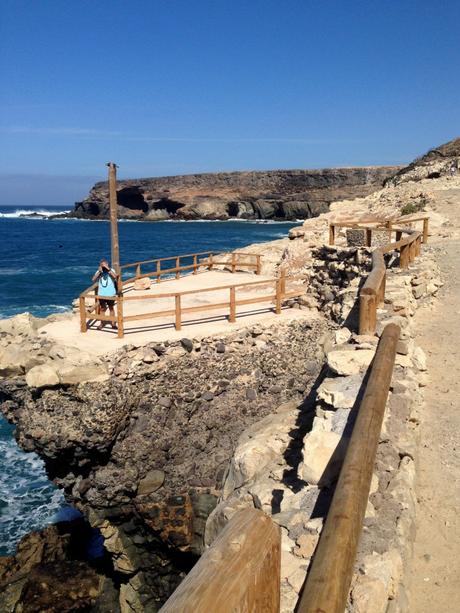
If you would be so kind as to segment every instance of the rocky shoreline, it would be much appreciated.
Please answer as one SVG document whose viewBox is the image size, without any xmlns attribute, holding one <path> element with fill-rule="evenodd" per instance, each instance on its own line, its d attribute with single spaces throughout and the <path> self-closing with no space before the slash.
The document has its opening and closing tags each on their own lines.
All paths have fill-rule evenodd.
<svg viewBox="0 0 460 613">
<path fill-rule="evenodd" d="M 123 180 L 118 182 L 117 196 L 119 217 L 123 219 L 134 219 L 144 221 L 154 221 L 170 219 L 185 220 L 269 219 L 276 220 L 293 220 L 311 218 L 327 211 L 332 201 L 363 196 L 381 188 L 385 181 L 394 175 L 400 167 L 393 166 L 381 167 L 344 168 L 313 170 L 285 170 L 217 173 Z M 94 185 L 86 199 L 75 204 L 74 210 L 63 216 L 87 219 L 107 219 L 109 215 L 108 183 L 102 182 Z"/>
<path fill-rule="evenodd" d="M 404 205 L 416 203 L 435 209 L 436 189 L 448 189 L 450 159 L 431 160 L 410 168 L 411 174 L 360 200 L 333 204 L 329 213 L 307 221 L 286 239 L 263 245 L 267 268 L 274 272 L 281 267 L 304 278 L 306 294 L 289 304 L 298 316 L 266 325 L 248 326 L 225 334 L 138 346 L 128 345 L 100 360 L 77 354 L 70 348 L 50 345 L 40 332 L 42 323 L 23 315 L 0 323 L 0 399 L 2 412 L 15 426 L 19 446 L 44 458 L 49 476 L 64 490 L 67 501 L 82 511 L 89 525 L 103 537 L 105 557 L 97 563 L 70 548 L 72 527 L 50 528 L 26 537 L 15 555 L 0 562 L 0 607 L 6 611 L 31 610 L 33 599 L 47 599 L 48 610 L 57 612 L 66 595 L 48 590 L 60 568 L 65 576 L 81 577 L 82 590 L 72 606 L 96 611 L 155 612 L 236 510 L 247 505 L 260 508 L 282 527 L 282 613 L 292 613 L 320 533 L 340 463 L 328 464 L 332 454 L 346 444 L 365 371 L 373 357 L 378 338 L 356 335 L 356 293 L 370 266 L 370 249 L 346 245 L 351 237 L 340 231 L 337 247 L 326 247 L 328 220 L 369 214 L 399 215 Z M 416 506 L 413 492 L 417 443 L 417 411 L 427 379 L 423 353 L 414 345 L 411 319 L 418 305 L 430 301 L 442 284 L 434 260 L 425 252 L 407 272 L 390 265 L 384 307 L 379 310 L 379 335 L 385 322 L 396 321 L 402 328 L 397 360 L 349 602 L 349 612 L 362 613 L 407 611 L 403 572 L 410 560 Z M 442 236 L 448 229 L 446 222 L 431 209 L 431 232 Z M 28 579 L 20 569 L 34 570 Z M 28 550 L 35 552 L 28 562 Z"/>
</svg>

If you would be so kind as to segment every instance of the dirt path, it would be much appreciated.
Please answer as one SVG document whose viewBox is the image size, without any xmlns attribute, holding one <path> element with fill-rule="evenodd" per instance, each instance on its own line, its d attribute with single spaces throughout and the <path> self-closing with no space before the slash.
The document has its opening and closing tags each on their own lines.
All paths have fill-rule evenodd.
<svg viewBox="0 0 460 613">
<path fill-rule="evenodd" d="M 409 585 L 411 613 L 446 613 L 460 610 L 460 368 L 460 241 L 459 237 L 460 221 L 460 190 L 452 190 L 440 194 L 438 210 L 453 223 L 452 236 L 433 243 L 433 248 L 442 271 L 445 286 L 439 292 L 437 303 L 431 308 L 422 309 L 416 316 L 417 342 L 425 351 L 428 363 L 429 383 L 425 390 L 425 404 L 421 413 L 421 441 L 419 455 L 417 496 L 419 503 L 417 518 L 417 530 L 411 576 Z"/>
</svg>

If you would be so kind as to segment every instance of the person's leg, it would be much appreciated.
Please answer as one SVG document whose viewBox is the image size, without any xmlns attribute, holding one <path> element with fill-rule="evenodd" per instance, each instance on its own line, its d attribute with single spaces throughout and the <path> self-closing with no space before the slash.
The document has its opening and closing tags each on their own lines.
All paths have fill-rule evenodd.
<svg viewBox="0 0 460 613">
<path fill-rule="evenodd" d="M 111 317 L 115 317 L 114 302 L 112 301 L 108 303 L 109 313 L 109 314 Z M 116 330 L 117 326 L 115 322 L 113 320 L 111 323 L 112 328 Z"/>
<path fill-rule="evenodd" d="M 107 304 L 105 301 L 101 300 L 102 301 L 99 301 L 100 308 L 99 311 L 99 315 L 104 316 L 106 312 L 107 308 Z M 99 324 L 98 328 L 101 329 L 104 327 L 106 322 L 103 320 L 101 320 Z"/>
</svg>

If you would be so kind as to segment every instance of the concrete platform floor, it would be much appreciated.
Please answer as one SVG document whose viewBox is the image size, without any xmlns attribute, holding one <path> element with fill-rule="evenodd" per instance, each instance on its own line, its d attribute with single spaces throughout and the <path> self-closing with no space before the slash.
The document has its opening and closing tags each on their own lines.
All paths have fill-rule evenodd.
<svg viewBox="0 0 460 613">
<path fill-rule="evenodd" d="M 80 333 L 80 318 L 78 313 L 47 325 L 41 329 L 50 339 L 65 345 L 76 347 L 81 350 L 94 355 L 102 355 L 127 344 L 142 345 L 156 341 L 175 340 L 186 337 L 192 338 L 201 337 L 222 333 L 227 334 L 231 331 L 257 322 L 274 320 L 280 318 L 305 318 L 309 312 L 283 307 L 281 315 L 275 315 L 273 301 L 268 300 L 254 305 L 242 305 L 236 308 L 237 318 L 235 323 L 228 323 L 229 307 L 205 310 L 198 313 L 184 313 L 182 317 L 182 330 L 176 331 L 174 325 L 174 316 L 170 315 L 137 321 L 126 322 L 124 339 L 119 339 L 116 332 L 108 323 L 103 330 L 97 329 L 98 321 L 93 322 L 86 333 Z M 221 270 L 214 270 L 163 281 L 159 283 L 152 282 L 151 289 L 137 291 L 128 287 L 125 296 L 152 295 L 151 299 L 128 300 L 124 301 L 124 316 L 167 310 L 174 310 L 174 297 L 155 297 L 165 293 L 180 292 L 267 280 L 271 278 L 244 272 L 233 273 Z M 229 302 L 230 289 L 215 289 L 208 292 L 183 296 L 181 302 L 181 308 L 210 305 L 217 303 Z M 236 288 L 236 300 L 274 294 L 274 284 L 250 288 Z M 286 292 L 301 287 L 301 282 L 287 281 Z"/>
</svg>

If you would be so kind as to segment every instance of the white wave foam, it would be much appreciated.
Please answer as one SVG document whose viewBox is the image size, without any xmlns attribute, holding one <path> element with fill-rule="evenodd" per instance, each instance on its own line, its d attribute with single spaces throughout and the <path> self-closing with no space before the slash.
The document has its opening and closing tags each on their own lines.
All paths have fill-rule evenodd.
<svg viewBox="0 0 460 613">
<path fill-rule="evenodd" d="M 0 555 L 13 552 L 16 544 L 21 537 L 28 532 L 38 529 L 51 522 L 59 508 L 64 504 L 63 494 L 53 486 L 46 476 L 43 461 L 33 453 L 24 453 L 17 446 L 12 437 L 11 429 L 1 419 L 0 426 L 0 456 L 2 460 L 0 484 Z"/>
<path fill-rule="evenodd" d="M 58 210 L 36 209 L 17 209 L 11 212 L 5 213 L 6 212 L 0 213 L 0 218 L 40 218 L 49 217 L 58 214 L 69 213 L 71 210 Z"/>
</svg>

